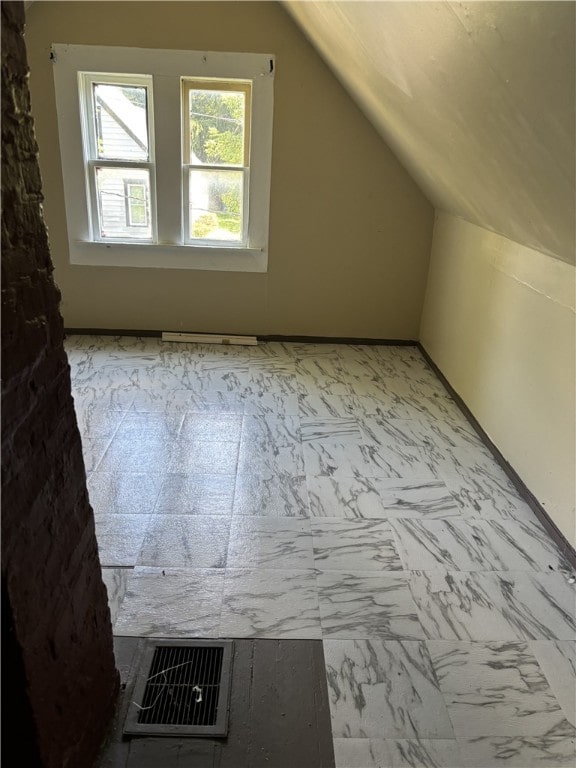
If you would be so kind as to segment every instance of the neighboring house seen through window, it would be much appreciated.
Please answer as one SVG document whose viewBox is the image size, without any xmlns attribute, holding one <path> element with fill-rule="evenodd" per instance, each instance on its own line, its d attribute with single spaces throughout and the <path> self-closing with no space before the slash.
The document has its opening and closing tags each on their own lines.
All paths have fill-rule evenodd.
<svg viewBox="0 0 576 768">
<path fill-rule="evenodd" d="M 229 54 L 100 47 L 55 45 L 53 52 L 57 104 L 71 262 L 77 264 L 168 267 L 247 271 L 265 271 L 267 266 L 269 196 L 271 166 L 273 57 L 260 54 Z"/>
<path fill-rule="evenodd" d="M 91 220 L 91 236 L 94 241 L 130 242 L 135 241 L 154 242 L 156 228 L 151 226 L 152 217 L 147 209 L 154 186 L 154 137 L 152 129 L 151 111 L 152 77 L 143 77 L 81 73 L 79 80 L 79 94 L 83 119 L 83 142 Z"/>
</svg>

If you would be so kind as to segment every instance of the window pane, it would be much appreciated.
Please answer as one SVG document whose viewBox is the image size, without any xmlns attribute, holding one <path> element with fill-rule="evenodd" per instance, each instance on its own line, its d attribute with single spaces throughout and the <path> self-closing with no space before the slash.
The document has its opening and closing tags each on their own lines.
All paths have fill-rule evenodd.
<svg viewBox="0 0 576 768">
<path fill-rule="evenodd" d="M 96 172 L 96 182 L 100 220 L 100 237 L 120 238 L 130 240 L 150 239 L 152 235 L 150 212 L 150 179 L 148 170 L 129 168 L 122 169 L 97 167 Z"/>
<path fill-rule="evenodd" d="M 243 171 L 208 171 L 196 170 L 192 168 L 190 172 L 189 192 L 190 208 L 190 239 L 200 239 L 233 241 L 242 242 L 243 222 Z"/>
<path fill-rule="evenodd" d="M 146 226 L 148 223 L 146 200 L 146 188 L 144 184 L 140 182 L 132 182 L 126 183 L 126 190 L 129 224 L 135 226 Z"/>
<path fill-rule="evenodd" d="M 148 143 L 147 106 L 147 91 L 146 87 L 94 84 L 94 108 L 97 145 L 97 157 L 103 159 L 127 159 L 145 161 L 149 160 Z"/>
<path fill-rule="evenodd" d="M 190 164 L 227 165 L 244 165 L 244 130 L 246 103 L 246 93 L 238 91 L 191 89 L 189 93 L 190 116 Z"/>
</svg>

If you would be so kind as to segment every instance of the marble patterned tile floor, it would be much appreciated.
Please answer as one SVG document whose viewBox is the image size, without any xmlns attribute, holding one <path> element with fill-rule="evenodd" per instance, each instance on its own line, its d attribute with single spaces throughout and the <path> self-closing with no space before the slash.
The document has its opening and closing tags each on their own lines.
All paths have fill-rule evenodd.
<svg viewBox="0 0 576 768">
<path fill-rule="evenodd" d="M 415 347 L 268 343 L 252 347 L 168 344 L 157 338 L 72 336 L 66 342 L 103 571 L 116 636 L 322 639 L 323 643 L 337 768 L 517 768 L 576 767 L 576 593 L 572 569 Z"/>
</svg>

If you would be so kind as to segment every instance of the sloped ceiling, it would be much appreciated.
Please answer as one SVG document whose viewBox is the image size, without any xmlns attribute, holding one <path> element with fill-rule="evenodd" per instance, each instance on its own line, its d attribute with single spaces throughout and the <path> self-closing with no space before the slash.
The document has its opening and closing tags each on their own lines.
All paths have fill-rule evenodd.
<svg viewBox="0 0 576 768">
<path fill-rule="evenodd" d="M 285 6 L 436 207 L 567 262 L 575 263 L 575 4 L 571 2 L 303 2 L 286 0 Z"/>
</svg>

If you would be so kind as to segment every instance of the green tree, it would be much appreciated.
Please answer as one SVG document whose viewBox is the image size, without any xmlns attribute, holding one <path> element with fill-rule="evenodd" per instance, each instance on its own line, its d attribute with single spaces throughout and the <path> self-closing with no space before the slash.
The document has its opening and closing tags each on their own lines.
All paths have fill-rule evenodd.
<svg viewBox="0 0 576 768">
<path fill-rule="evenodd" d="M 146 109 L 146 89 L 143 87 L 134 87 L 129 86 L 125 87 L 122 87 L 121 90 L 124 96 L 136 106 L 142 108 Z"/>
<path fill-rule="evenodd" d="M 230 92 L 202 90 L 192 90 L 190 94 L 190 122 L 191 150 L 201 162 L 209 164 L 242 165 L 244 160 L 243 156 L 244 134 L 244 94 L 240 92 Z"/>
</svg>

